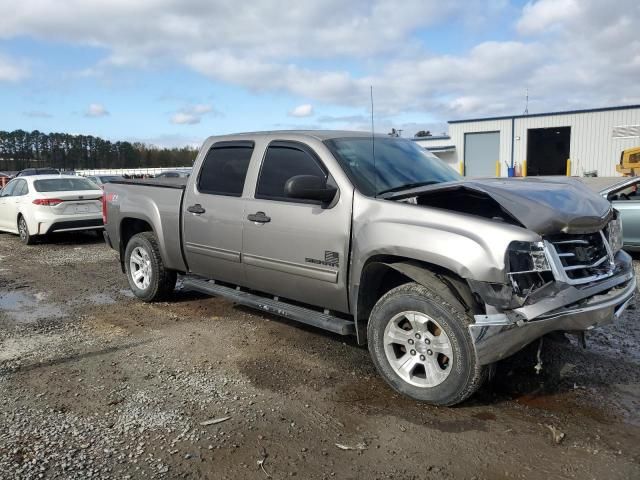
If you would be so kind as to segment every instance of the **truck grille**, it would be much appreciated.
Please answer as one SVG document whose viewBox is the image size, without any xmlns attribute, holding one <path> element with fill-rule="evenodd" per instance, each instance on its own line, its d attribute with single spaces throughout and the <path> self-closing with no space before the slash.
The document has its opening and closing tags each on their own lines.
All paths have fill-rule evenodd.
<svg viewBox="0 0 640 480">
<path fill-rule="evenodd" d="M 565 234 L 546 238 L 554 249 L 557 257 L 556 265 L 565 274 L 567 282 L 575 284 L 585 283 L 609 276 L 613 273 L 613 258 L 605 237 L 601 232 L 585 234 Z"/>
</svg>

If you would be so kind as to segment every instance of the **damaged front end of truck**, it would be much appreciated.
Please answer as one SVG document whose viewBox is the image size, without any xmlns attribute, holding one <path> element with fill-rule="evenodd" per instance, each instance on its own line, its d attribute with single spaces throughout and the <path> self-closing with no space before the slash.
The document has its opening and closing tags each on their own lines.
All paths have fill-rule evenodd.
<svg viewBox="0 0 640 480">
<path fill-rule="evenodd" d="M 621 315 L 633 298 L 636 290 L 636 282 L 631 257 L 622 250 L 622 231 L 618 214 L 606 200 L 593 194 L 575 180 L 530 179 L 516 180 L 487 179 L 452 182 L 410 190 L 389 197 L 403 202 L 476 216 L 525 229 L 538 235 L 535 241 L 512 241 L 504 253 L 504 268 L 499 281 L 487 281 L 481 278 L 466 278 L 474 296 L 485 306 L 483 314 L 475 314 L 475 323 L 469 326 L 479 363 L 485 365 L 506 358 L 545 334 L 555 331 L 581 333 L 609 323 Z"/>
</svg>

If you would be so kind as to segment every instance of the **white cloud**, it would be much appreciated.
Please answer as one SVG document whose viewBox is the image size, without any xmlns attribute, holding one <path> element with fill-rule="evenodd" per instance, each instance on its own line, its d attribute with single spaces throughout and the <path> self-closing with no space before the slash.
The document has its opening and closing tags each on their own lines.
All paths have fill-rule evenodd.
<svg viewBox="0 0 640 480">
<path fill-rule="evenodd" d="M 522 15 L 517 24 L 518 30 L 522 33 L 528 34 L 537 33 L 561 22 L 575 18 L 580 14 L 580 6 L 577 0 L 539 0 L 525 5 Z"/>
<path fill-rule="evenodd" d="M 88 107 L 84 114 L 86 118 L 87 117 L 91 117 L 96 118 L 107 116 L 110 114 L 102 104 L 96 103 L 91 103 Z"/>
<path fill-rule="evenodd" d="M 170 123 L 182 125 L 191 125 L 200 123 L 204 115 L 213 113 L 214 114 L 218 114 L 210 104 L 195 104 L 183 108 L 172 115 Z"/>
<path fill-rule="evenodd" d="M 524 90 L 530 88 L 530 112 L 640 102 L 640 40 L 636 32 L 640 21 L 640 3 L 636 0 L 601 1 L 597 0 L 542 0 L 529 2 L 514 18 L 515 5 L 499 0 L 487 3 L 454 1 L 410 0 L 401 3 L 389 0 L 324 0 L 288 3 L 265 0 L 251 1 L 251 14 L 223 0 L 110 0 L 60 1 L 48 0 L 23 0 L 19 2 L 0 2 L 0 38 L 23 36 L 101 47 L 107 51 L 107 57 L 84 73 L 98 75 L 106 69 L 152 65 L 183 65 L 216 81 L 243 87 L 253 92 L 275 92 L 302 98 L 317 107 L 321 103 L 368 110 L 370 84 L 374 87 L 376 117 L 386 120 L 399 113 L 415 112 L 439 119 L 521 112 L 524 108 Z M 496 24 L 495 29 L 512 33 L 511 40 L 483 41 L 460 53 L 437 54 L 438 44 L 430 42 L 431 35 L 415 35 L 453 19 L 452 28 L 460 28 L 460 18 L 470 32 L 478 25 L 491 25 L 491 19 L 503 20 L 500 12 L 509 14 L 512 25 Z M 174 112 L 171 121 L 178 124 L 194 124 L 210 113 L 191 106 Z M 492 33 L 484 38 L 502 38 Z M 0 58 L 0 80 L 3 62 Z"/>
<path fill-rule="evenodd" d="M 297 117 L 307 117 L 312 116 L 314 112 L 312 104 L 302 104 L 297 106 L 288 113 L 290 116 Z"/>
<path fill-rule="evenodd" d="M 0 55 L 0 82 L 17 82 L 26 78 L 29 76 L 29 70 L 25 63 L 2 55 Z"/>
</svg>

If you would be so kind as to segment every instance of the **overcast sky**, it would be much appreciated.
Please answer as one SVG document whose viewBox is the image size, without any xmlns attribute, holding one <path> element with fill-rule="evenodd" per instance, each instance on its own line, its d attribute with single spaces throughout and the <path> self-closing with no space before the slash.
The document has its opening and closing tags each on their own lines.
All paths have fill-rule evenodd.
<svg viewBox="0 0 640 480">
<path fill-rule="evenodd" d="M 407 137 L 424 128 L 439 134 L 446 129 L 446 120 L 523 112 L 525 91 L 529 88 L 529 113 L 640 103 L 640 0 L 541 0 L 532 2 L 431 0 L 308 0 L 288 1 L 254 0 L 247 2 L 219 0 L 0 0 L 0 130 L 31 129 L 100 135 L 107 138 L 141 140 L 161 145 L 196 144 L 208 135 L 251 130 L 298 128 L 369 129 L 369 85 L 374 86 L 376 131 L 403 128 Z"/>
</svg>

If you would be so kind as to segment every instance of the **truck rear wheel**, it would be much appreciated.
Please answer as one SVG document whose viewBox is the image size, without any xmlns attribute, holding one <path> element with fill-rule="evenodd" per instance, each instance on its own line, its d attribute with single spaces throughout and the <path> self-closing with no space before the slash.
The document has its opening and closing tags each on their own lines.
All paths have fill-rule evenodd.
<svg viewBox="0 0 640 480">
<path fill-rule="evenodd" d="M 176 285 L 177 275 L 175 271 L 167 269 L 164 265 L 161 257 L 155 236 L 152 232 L 143 232 L 133 236 L 127 245 L 125 252 L 125 270 L 130 287 L 135 296 L 146 302 L 152 302 L 164 299 L 172 293 Z"/>
<path fill-rule="evenodd" d="M 488 368 L 477 364 L 472 342 L 468 329 L 471 318 L 456 300 L 416 283 L 408 283 L 388 291 L 374 306 L 368 325 L 368 347 L 377 370 L 393 389 L 414 399 L 442 406 L 450 406 L 461 402 L 470 396 L 481 386 L 488 374 Z"/>
</svg>

